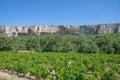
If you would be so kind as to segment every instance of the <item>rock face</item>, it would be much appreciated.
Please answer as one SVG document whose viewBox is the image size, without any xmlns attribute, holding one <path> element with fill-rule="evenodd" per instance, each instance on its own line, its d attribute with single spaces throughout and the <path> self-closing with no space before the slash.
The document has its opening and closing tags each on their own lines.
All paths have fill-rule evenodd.
<svg viewBox="0 0 120 80">
<path fill-rule="evenodd" d="M 69 25 L 43 25 L 27 26 L 11 26 L 1 25 L 0 28 L 0 33 L 1 33 L 9 37 L 10 36 L 25 35 L 32 35 L 37 34 L 35 35 L 48 34 L 63 34 L 61 35 L 70 34 L 102 34 L 111 33 L 115 33 L 120 32 L 120 22 L 119 24 L 115 23 L 117 24 L 107 24 L 91 25 L 83 25 L 79 26 Z"/>
</svg>

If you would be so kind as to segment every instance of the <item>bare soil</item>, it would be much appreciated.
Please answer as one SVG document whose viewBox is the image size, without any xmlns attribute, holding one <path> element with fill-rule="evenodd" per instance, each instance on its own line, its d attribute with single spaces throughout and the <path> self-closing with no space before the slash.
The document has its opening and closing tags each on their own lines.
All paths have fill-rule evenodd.
<svg viewBox="0 0 120 80">
<path fill-rule="evenodd" d="M 12 74 L 14 75 L 9 75 L 11 74 L 7 73 L 0 71 L 0 80 L 31 80 L 29 79 L 23 78 L 21 77 L 17 77 L 19 76 Z"/>
</svg>

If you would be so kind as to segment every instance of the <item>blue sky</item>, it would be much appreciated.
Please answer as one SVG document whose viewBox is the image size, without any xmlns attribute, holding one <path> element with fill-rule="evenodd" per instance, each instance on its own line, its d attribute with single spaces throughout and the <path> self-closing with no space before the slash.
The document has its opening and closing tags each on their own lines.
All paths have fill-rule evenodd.
<svg viewBox="0 0 120 80">
<path fill-rule="evenodd" d="M 120 22 L 120 0 L 0 0 L 0 25 L 32 25 L 49 24 L 57 25 L 62 24 L 80 25 L 87 24 L 96 24 L 111 23 L 115 23 Z"/>
</svg>

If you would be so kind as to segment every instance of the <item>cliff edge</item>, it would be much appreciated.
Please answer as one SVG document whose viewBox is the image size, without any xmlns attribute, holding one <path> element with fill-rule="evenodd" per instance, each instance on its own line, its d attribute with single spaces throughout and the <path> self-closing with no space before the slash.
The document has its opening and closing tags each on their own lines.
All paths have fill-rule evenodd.
<svg viewBox="0 0 120 80">
<path fill-rule="evenodd" d="M 67 34 L 102 34 L 111 33 L 115 33 L 120 32 L 120 23 L 115 23 L 117 24 L 106 24 L 90 25 L 82 25 L 78 26 L 70 25 L 43 25 L 27 26 L 13 26 L 1 25 L 0 28 L 0 33 L 4 34 L 4 35 L 9 37 L 11 36 L 26 35 L 32 35 L 37 34 L 35 35 L 48 34 L 64 34 L 62 35 Z"/>
</svg>

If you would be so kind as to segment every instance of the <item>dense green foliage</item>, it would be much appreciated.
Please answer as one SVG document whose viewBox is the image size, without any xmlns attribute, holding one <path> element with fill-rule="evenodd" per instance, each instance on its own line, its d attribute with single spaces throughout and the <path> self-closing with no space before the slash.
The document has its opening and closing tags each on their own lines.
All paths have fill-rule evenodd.
<svg viewBox="0 0 120 80">
<path fill-rule="evenodd" d="M 120 75 L 120 55 L 118 54 L 114 55 L 116 54 L 86 54 L 66 53 L 54 52 L 49 53 L 51 52 L 28 53 L 6 52 L 0 52 L 0 69 L 7 69 L 11 71 L 16 71 L 19 73 L 23 73 L 24 75 L 30 72 L 30 74 L 36 76 L 37 78 L 38 79 L 43 78 L 53 80 L 52 78 L 53 78 L 50 74 L 54 69 L 55 73 L 54 75 L 56 78 L 56 80 L 99 80 L 118 80 L 118 77 L 120 80 L 120 77 L 117 75 Z"/>
<path fill-rule="evenodd" d="M 111 54 L 112 53 L 119 54 L 120 52 L 120 33 L 113 33 L 111 34 L 105 34 L 91 35 L 85 34 L 87 35 L 82 34 L 78 35 L 63 35 L 55 34 L 41 35 L 37 36 L 39 35 L 20 36 L 16 37 L 8 37 L 0 36 L 0 51 L 11 51 L 24 50 L 28 50 L 40 52 L 69 52 L 86 53 L 107 53 Z"/>
</svg>

